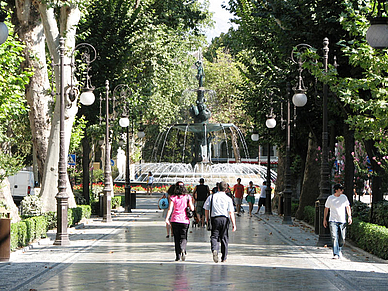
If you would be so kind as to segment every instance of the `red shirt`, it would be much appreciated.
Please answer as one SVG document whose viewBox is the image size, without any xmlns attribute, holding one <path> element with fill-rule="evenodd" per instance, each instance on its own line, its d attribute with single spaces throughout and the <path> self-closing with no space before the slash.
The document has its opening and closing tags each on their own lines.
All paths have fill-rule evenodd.
<svg viewBox="0 0 388 291">
<path fill-rule="evenodd" d="M 243 198 L 244 192 L 244 186 L 241 184 L 235 184 L 233 188 L 234 194 L 236 198 L 241 198 L 239 199 Z"/>
</svg>

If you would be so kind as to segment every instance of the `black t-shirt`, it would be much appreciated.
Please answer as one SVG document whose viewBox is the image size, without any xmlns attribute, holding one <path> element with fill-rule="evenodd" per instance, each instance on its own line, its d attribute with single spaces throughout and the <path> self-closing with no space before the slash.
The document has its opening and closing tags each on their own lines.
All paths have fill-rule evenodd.
<svg viewBox="0 0 388 291">
<path fill-rule="evenodd" d="M 208 194 L 209 189 L 207 185 L 203 185 L 201 184 L 196 186 L 197 200 L 198 201 L 206 201 Z"/>
</svg>

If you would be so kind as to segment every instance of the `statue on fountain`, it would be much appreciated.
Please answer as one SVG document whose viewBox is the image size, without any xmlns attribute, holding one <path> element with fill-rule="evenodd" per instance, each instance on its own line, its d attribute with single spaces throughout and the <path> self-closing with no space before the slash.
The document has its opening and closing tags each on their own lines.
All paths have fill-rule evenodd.
<svg viewBox="0 0 388 291">
<path fill-rule="evenodd" d="M 191 105 L 190 111 L 190 115 L 194 118 L 194 123 L 205 123 L 210 119 L 211 115 L 211 111 L 207 108 L 206 103 L 205 105 L 206 100 L 204 97 L 205 91 L 203 87 L 204 78 L 205 76 L 203 68 L 202 60 L 198 60 L 195 64 L 197 68 L 197 74 L 196 78 L 198 79 L 199 83 L 199 87 L 197 91 L 197 98 L 196 105 Z"/>
</svg>

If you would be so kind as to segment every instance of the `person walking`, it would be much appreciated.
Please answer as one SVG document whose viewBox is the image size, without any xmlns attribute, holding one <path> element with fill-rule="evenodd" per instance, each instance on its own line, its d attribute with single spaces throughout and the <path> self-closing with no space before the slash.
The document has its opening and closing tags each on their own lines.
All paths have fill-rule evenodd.
<svg viewBox="0 0 388 291">
<path fill-rule="evenodd" d="M 153 177 L 152 172 L 149 172 L 147 178 L 147 185 L 146 192 L 147 190 L 147 195 L 152 195 L 152 189 L 154 181 L 154 175 Z"/>
<path fill-rule="evenodd" d="M 343 186 L 340 184 L 335 184 L 333 190 L 334 188 L 334 194 L 330 195 L 327 199 L 325 204 L 323 226 L 326 228 L 328 225 L 327 217 L 330 209 L 329 224 L 331 236 L 333 243 L 333 259 L 340 259 L 342 256 L 342 248 L 344 244 L 345 240 L 346 228 L 346 213 L 348 217 L 347 221 L 350 226 L 352 224 L 352 220 L 351 209 L 349 201 L 346 195 L 343 194 Z"/>
<path fill-rule="evenodd" d="M 196 213 L 198 220 L 199 227 L 205 227 L 205 215 L 203 207 L 204 203 L 209 195 L 210 195 L 210 191 L 209 186 L 204 184 L 204 180 L 202 177 L 199 181 L 200 184 L 195 187 L 193 192 L 193 196 L 195 200 L 196 208 L 195 206 Z"/>
<path fill-rule="evenodd" d="M 233 201 L 230 197 L 226 195 L 225 191 L 227 188 L 227 183 L 223 181 L 219 183 L 219 191 L 216 193 L 209 196 L 205 202 L 204 206 L 206 218 L 207 223 L 211 222 L 211 237 L 210 235 L 211 243 L 211 249 L 213 257 L 214 262 L 218 263 L 219 242 L 221 242 L 221 261 L 226 263 L 228 252 L 228 245 L 229 237 L 228 230 L 230 222 L 232 223 L 232 231 L 236 231 L 236 225 L 235 221 Z"/>
<path fill-rule="evenodd" d="M 241 178 L 238 178 L 237 180 L 237 184 L 234 185 L 233 190 L 233 194 L 235 198 L 237 216 L 240 216 L 240 211 L 243 197 L 244 191 L 244 187 L 241 183 Z"/>
<path fill-rule="evenodd" d="M 191 211 L 194 211 L 194 207 L 191 196 L 188 194 L 183 182 L 180 181 L 175 184 L 175 188 L 174 193 L 170 196 L 169 201 L 169 206 L 165 221 L 167 225 L 171 225 L 174 238 L 176 258 L 175 261 L 179 261 L 180 260 L 185 261 L 186 256 L 187 234 L 190 222 L 190 221 L 187 215 L 186 208 L 189 207 Z"/>
<path fill-rule="evenodd" d="M 254 182 L 250 181 L 246 191 L 247 193 L 246 199 L 249 205 L 249 216 L 252 217 L 252 212 L 255 201 L 256 187 L 253 183 Z"/>
<path fill-rule="evenodd" d="M 266 191 L 267 187 L 266 185 L 266 181 L 263 181 L 262 187 L 261 185 L 260 188 L 260 194 L 258 204 L 258 209 L 256 213 L 257 214 L 259 214 L 259 211 L 262 205 L 263 206 L 265 207 L 266 203 Z"/>
</svg>

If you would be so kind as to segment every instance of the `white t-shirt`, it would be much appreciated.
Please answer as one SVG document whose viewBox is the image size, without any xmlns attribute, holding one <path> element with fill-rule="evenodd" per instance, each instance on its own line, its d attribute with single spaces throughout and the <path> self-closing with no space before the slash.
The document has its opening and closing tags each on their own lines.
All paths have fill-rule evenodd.
<svg viewBox="0 0 388 291">
<path fill-rule="evenodd" d="M 330 195 L 327 199 L 325 205 L 325 207 L 330 209 L 330 212 L 329 221 L 344 223 L 346 223 L 346 207 L 350 205 L 350 204 L 346 195 L 342 194 L 338 197 L 334 195 Z"/>
<path fill-rule="evenodd" d="M 260 198 L 266 198 L 266 190 L 267 186 L 265 185 L 261 185 L 260 188 L 261 189 L 260 192 Z"/>
<path fill-rule="evenodd" d="M 229 217 L 229 213 L 234 212 L 234 208 L 232 199 L 224 192 L 217 192 L 217 193 L 210 195 L 205 202 L 203 208 L 206 210 L 210 210 L 211 200 L 212 198 L 213 200 L 213 208 L 211 211 L 211 217 L 222 216 L 224 216 Z"/>
</svg>

